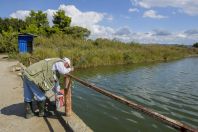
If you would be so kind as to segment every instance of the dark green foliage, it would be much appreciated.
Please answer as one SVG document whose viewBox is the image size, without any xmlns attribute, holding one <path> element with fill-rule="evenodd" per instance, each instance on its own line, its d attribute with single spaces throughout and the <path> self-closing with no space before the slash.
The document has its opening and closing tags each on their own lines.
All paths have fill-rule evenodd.
<svg viewBox="0 0 198 132">
<path fill-rule="evenodd" d="M 33 9 L 30 13 L 30 15 L 26 17 L 25 22 L 26 20 L 27 25 L 34 25 L 38 28 L 43 27 L 41 28 L 48 27 L 49 27 L 49 23 L 47 18 L 47 14 L 42 12 L 43 11 L 34 12 Z"/>
<path fill-rule="evenodd" d="M 31 11 L 29 16 L 27 16 L 25 20 L 26 24 L 26 26 L 25 30 L 20 31 L 23 33 L 31 33 L 39 35 L 44 35 L 48 34 L 46 32 L 46 30 L 51 27 L 49 27 L 49 23 L 47 18 L 47 14 L 42 12 L 43 11 L 39 11 L 37 12 Z"/>
<path fill-rule="evenodd" d="M 0 35 L 0 53 L 6 52 L 11 53 L 16 52 L 17 50 L 17 36 L 16 38 L 17 34 L 16 33 L 8 32 L 2 32 L 4 33 Z"/>
<path fill-rule="evenodd" d="M 82 27 L 76 26 L 72 26 L 74 27 L 67 27 L 63 29 L 63 32 L 66 34 L 70 35 L 75 38 L 84 38 L 89 36 L 90 35 L 90 31 L 87 29 Z"/>
<path fill-rule="evenodd" d="M 25 24 L 27 23 L 22 20 L 17 19 L 13 18 L 6 18 L 4 19 L 0 18 L 0 31 L 1 35 L 3 31 L 6 32 L 13 31 L 11 32 L 15 31 L 13 32 L 20 32 L 23 28 L 24 30 L 27 25 Z"/>
<path fill-rule="evenodd" d="M 61 10 L 59 10 L 54 14 L 53 19 L 54 27 L 57 27 L 61 30 L 65 28 L 66 27 L 70 27 L 71 22 L 71 18 L 65 15 L 65 11 Z"/>
<path fill-rule="evenodd" d="M 198 48 L 198 42 L 197 42 L 193 44 L 193 48 L 194 47 Z"/>
</svg>

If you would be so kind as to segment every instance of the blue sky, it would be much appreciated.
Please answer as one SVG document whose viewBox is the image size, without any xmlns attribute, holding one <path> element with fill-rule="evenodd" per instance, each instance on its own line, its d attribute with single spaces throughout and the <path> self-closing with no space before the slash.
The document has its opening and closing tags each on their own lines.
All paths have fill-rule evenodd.
<svg viewBox="0 0 198 132">
<path fill-rule="evenodd" d="M 41 10 L 48 14 L 49 21 L 53 20 L 52 19 L 53 13 L 59 9 L 65 10 L 68 16 L 72 17 L 72 26 L 76 25 L 85 27 L 89 29 L 92 33 L 90 37 L 93 38 L 97 38 L 102 37 L 112 39 L 116 39 L 127 42 L 131 41 L 135 41 L 145 43 L 151 43 L 176 44 L 174 43 L 183 44 L 192 44 L 198 41 L 198 0 L 131 0 L 35 0 L 31 1 L 23 0 L 0 0 L 0 17 L 11 17 L 23 19 L 27 16 L 30 10 L 34 10 L 36 11 Z"/>
</svg>

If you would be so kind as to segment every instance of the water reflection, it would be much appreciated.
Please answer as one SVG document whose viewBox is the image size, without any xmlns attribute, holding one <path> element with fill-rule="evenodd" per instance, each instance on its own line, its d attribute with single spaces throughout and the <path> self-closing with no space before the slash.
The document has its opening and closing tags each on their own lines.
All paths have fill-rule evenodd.
<svg viewBox="0 0 198 132">
<path fill-rule="evenodd" d="M 155 110 L 164 115 L 179 120 L 192 126 L 197 127 L 198 125 L 198 70 L 197 66 L 198 64 L 198 58 L 187 58 L 182 60 L 165 63 L 151 64 L 142 65 L 112 66 L 79 70 L 74 73 L 77 76 L 95 84 L 106 88 L 110 91 L 138 103 Z M 148 117 L 125 106 L 102 95 L 91 90 L 87 89 L 75 82 L 73 86 L 73 102 L 74 111 L 95 131 L 101 131 L 106 132 L 112 131 L 116 132 L 125 131 L 131 132 L 132 131 L 177 131 Z"/>
</svg>

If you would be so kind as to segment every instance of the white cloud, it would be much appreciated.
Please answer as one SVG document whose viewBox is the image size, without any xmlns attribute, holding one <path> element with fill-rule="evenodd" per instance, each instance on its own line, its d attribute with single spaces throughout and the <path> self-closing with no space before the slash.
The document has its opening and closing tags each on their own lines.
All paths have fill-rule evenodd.
<svg viewBox="0 0 198 132">
<path fill-rule="evenodd" d="M 134 5 L 139 6 L 143 8 L 149 9 L 155 7 L 171 7 L 176 8 L 182 11 L 182 12 L 193 16 L 198 15 L 198 1 L 196 0 L 131 0 L 131 3 Z"/>
<path fill-rule="evenodd" d="M 115 32 L 115 35 L 119 35 L 122 36 L 131 34 L 131 31 L 128 29 L 130 28 L 124 27 L 119 29 Z"/>
<path fill-rule="evenodd" d="M 129 10 L 127 11 L 132 12 L 139 12 L 139 9 L 135 8 L 129 8 Z"/>
<path fill-rule="evenodd" d="M 78 25 L 76 26 L 81 26 L 87 28 L 91 31 L 92 34 L 91 34 L 93 38 L 97 37 L 103 37 L 107 38 L 110 37 L 109 34 L 114 33 L 114 30 L 110 27 L 100 25 L 99 23 L 105 19 L 105 18 L 109 20 L 114 19 L 111 17 L 112 16 L 105 13 L 94 12 L 94 11 L 83 12 L 78 9 L 73 5 L 60 5 L 59 9 L 64 10 L 68 16 L 72 17 L 72 21 L 71 25 L 73 26 Z"/>
<path fill-rule="evenodd" d="M 166 36 L 171 35 L 171 32 L 168 31 L 163 29 L 155 29 L 153 30 L 154 34 L 154 35 L 159 36 Z"/>
<path fill-rule="evenodd" d="M 115 34 L 113 34 L 111 38 L 115 38 L 116 40 L 120 40 L 125 42 L 129 42 L 133 41 L 148 44 L 152 43 L 167 44 L 188 44 L 186 45 L 192 44 L 198 41 L 198 35 L 197 30 L 192 29 L 178 32 L 171 32 L 167 30 L 161 29 L 154 29 L 153 31 L 149 32 L 132 32 L 128 29 L 125 27 L 118 29 Z"/>
<path fill-rule="evenodd" d="M 19 10 L 15 12 L 9 15 L 11 16 L 9 17 L 16 18 L 20 19 L 25 20 L 25 18 L 29 15 L 30 11 L 23 10 Z"/>
<path fill-rule="evenodd" d="M 82 12 L 79 10 L 73 5 L 60 5 L 59 9 L 64 10 L 68 16 L 72 17 L 72 23 L 70 24 L 75 25 L 77 25 L 85 27 L 88 27 L 86 28 L 90 27 L 90 26 L 98 23 L 104 19 L 104 14 L 102 13 L 100 13 L 92 11 L 86 12 Z"/>
<path fill-rule="evenodd" d="M 179 33 L 175 35 L 177 36 L 176 37 L 182 38 L 186 38 L 188 36 L 183 33 Z"/>
<path fill-rule="evenodd" d="M 153 10 L 149 10 L 145 12 L 144 11 L 143 17 L 146 17 L 156 19 L 160 19 L 167 18 L 167 16 L 165 16 L 157 14 L 157 12 Z"/>
<path fill-rule="evenodd" d="M 47 17 L 51 26 L 53 25 L 52 20 L 53 20 L 53 16 L 56 11 L 60 9 L 65 11 L 67 16 L 70 16 L 72 19 L 71 25 L 74 26 L 79 26 L 84 27 L 90 30 L 91 32 L 91 37 L 95 37 L 93 38 L 100 37 L 109 37 L 109 34 L 113 34 L 114 32 L 114 30 L 110 27 L 100 25 L 99 23 L 105 19 L 109 20 L 113 20 L 113 16 L 110 15 L 106 13 L 102 13 L 91 11 L 83 12 L 78 9 L 73 5 L 60 5 L 58 9 L 49 9 L 43 12 L 46 13 L 47 13 Z M 26 16 L 28 16 L 30 11 L 20 10 L 11 14 L 10 17 L 22 19 L 24 20 Z"/>
<path fill-rule="evenodd" d="M 184 31 L 185 34 L 190 35 L 198 35 L 198 29 L 191 29 Z"/>
<path fill-rule="evenodd" d="M 174 43 L 175 39 L 172 39 L 172 36 L 164 37 L 166 36 L 161 37 L 163 36 L 157 36 L 152 32 L 146 32 L 148 33 L 140 32 L 136 32 L 138 33 L 133 33 L 130 38 L 131 40 L 147 44 L 152 43 L 162 43 L 164 44 L 175 43 L 175 41 Z"/>
<path fill-rule="evenodd" d="M 112 39 L 112 35 L 116 32 L 115 31 L 113 28 L 109 27 L 107 27 L 99 25 L 93 25 L 90 30 L 93 32 L 91 36 L 90 37 L 94 39 L 99 38 L 105 38 Z"/>
<path fill-rule="evenodd" d="M 81 11 L 74 6 L 72 5 L 60 5 L 58 9 L 49 9 L 43 12 L 45 12 L 46 13 L 51 25 L 52 25 L 53 14 L 59 9 L 61 9 L 65 11 L 68 16 L 72 17 L 72 23 L 70 24 L 80 26 L 87 28 L 91 31 L 91 38 L 100 38 L 98 37 L 104 38 L 113 39 L 115 38 L 125 42 L 136 41 L 142 43 L 154 43 L 173 44 L 177 43 L 180 44 L 182 43 L 191 44 L 195 42 L 198 41 L 198 30 L 196 29 L 191 29 L 183 31 L 177 32 L 171 32 L 164 30 L 160 29 L 156 29 L 150 32 L 133 32 L 127 27 L 121 27 L 116 29 L 106 26 L 101 25 L 100 21 L 101 22 L 106 19 L 108 20 L 109 14 L 90 11 L 85 12 Z M 11 17 L 23 19 L 29 14 L 29 11 L 20 10 L 13 13 L 9 16 Z M 147 16 L 160 19 L 166 17 L 156 13 L 155 11 L 151 10 L 150 9 L 150 13 L 144 14 Z"/>
<path fill-rule="evenodd" d="M 53 17 L 54 13 L 58 10 L 49 9 L 43 12 L 47 14 L 47 16 L 50 26 L 54 25 L 53 24 L 52 19 L 53 21 Z"/>
</svg>

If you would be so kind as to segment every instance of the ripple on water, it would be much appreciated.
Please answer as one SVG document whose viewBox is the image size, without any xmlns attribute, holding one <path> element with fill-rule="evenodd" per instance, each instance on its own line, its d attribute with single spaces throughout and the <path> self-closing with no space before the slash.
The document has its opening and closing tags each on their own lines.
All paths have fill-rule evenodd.
<svg viewBox="0 0 198 132">
<path fill-rule="evenodd" d="M 126 120 L 131 122 L 137 124 L 138 122 L 129 118 L 126 118 Z"/>
<path fill-rule="evenodd" d="M 115 120 L 119 120 L 118 117 L 114 116 L 111 116 L 109 117 Z"/>
<path fill-rule="evenodd" d="M 187 123 L 193 126 L 198 126 L 198 87 L 198 69 L 191 70 L 193 69 L 188 67 L 197 67 L 198 59 L 184 59 L 184 60 L 168 63 L 163 63 L 158 65 L 141 67 L 137 69 L 126 69 L 123 65 L 121 70 L 117 69 L 112 72 L 111 70 L 108 75 L 107 71 L 99 73 L 92 71 L 97 76 L 85 77 L 92 82 L 96 83 L 96 85 L 103 86 L 114 93 L 125 97 L 133 101 L 148 107 L 162 114 L 167 116 Z M 174 131 L 175 130 L 166 125 L 160 125 L 138 112 L 128 109 L 121 105 L 115 103 L 115 101 L 109 100 L 98 94 L 97 95 L 87 92 L 83 90 L 79 90 L 84 95 L 77 98 L 83 102 L 85 97 L 92 107 L 93 105 L 92 110 L 88 112 L 97 113 L 102 113 L 102 115 L 108 117 L 109 121 L 120 123 L 121 120 L 125 124 L 131 124 L 127 128 L 138 131 L 145 131 L 146 122 L 149 122 L 150 128 L 148 131 L 155 131 L 163 129 L 170 131 Z M 94 116 L 90 118 L 90 122 L 94 121 Z M 112 131 L 113 129 L 107 127 L 107 131 Z M 124 126 L 120 126 L 121 129 Z M 93 129 L 96 131 L 98 129 Z M 144 128 L 141 127 L 144 125 Z"/>
<path fill-rule="evenodd" d="M 121 112 L 127 114 L 132 114 L 130 112 L 125 110 L 121 109 Z"/>
<path fill-rule="evenodd" d="M 194 117 L 198 119 L 198 116 L 197 112 L 195 112 L 188 110 L 184 110 L 186 109 L 179 108 L 172 106 L 168 106 L 171 111 L 173 111 L 178 114 L 182 116 L 177 116 L 179 117 L 183 117 L 187 118 L 190 117 Z"/>
<path fill-rule="evenodd" d="M 142 114 L 135 111 L 131 111 L 133 115 L 141 119 L 144 119 L 144 115 L 143 117 Z"/>
<path fill-rule="evenodd" d="M 86 101 L 86 99 L 81 96 L 78 96 L 75 98 Z"/>
<path fill-rule="evenodd" d="M 159 127 L 155 124 L 152 124 L 152 127 L 157 128 Z"/>
</svg>

